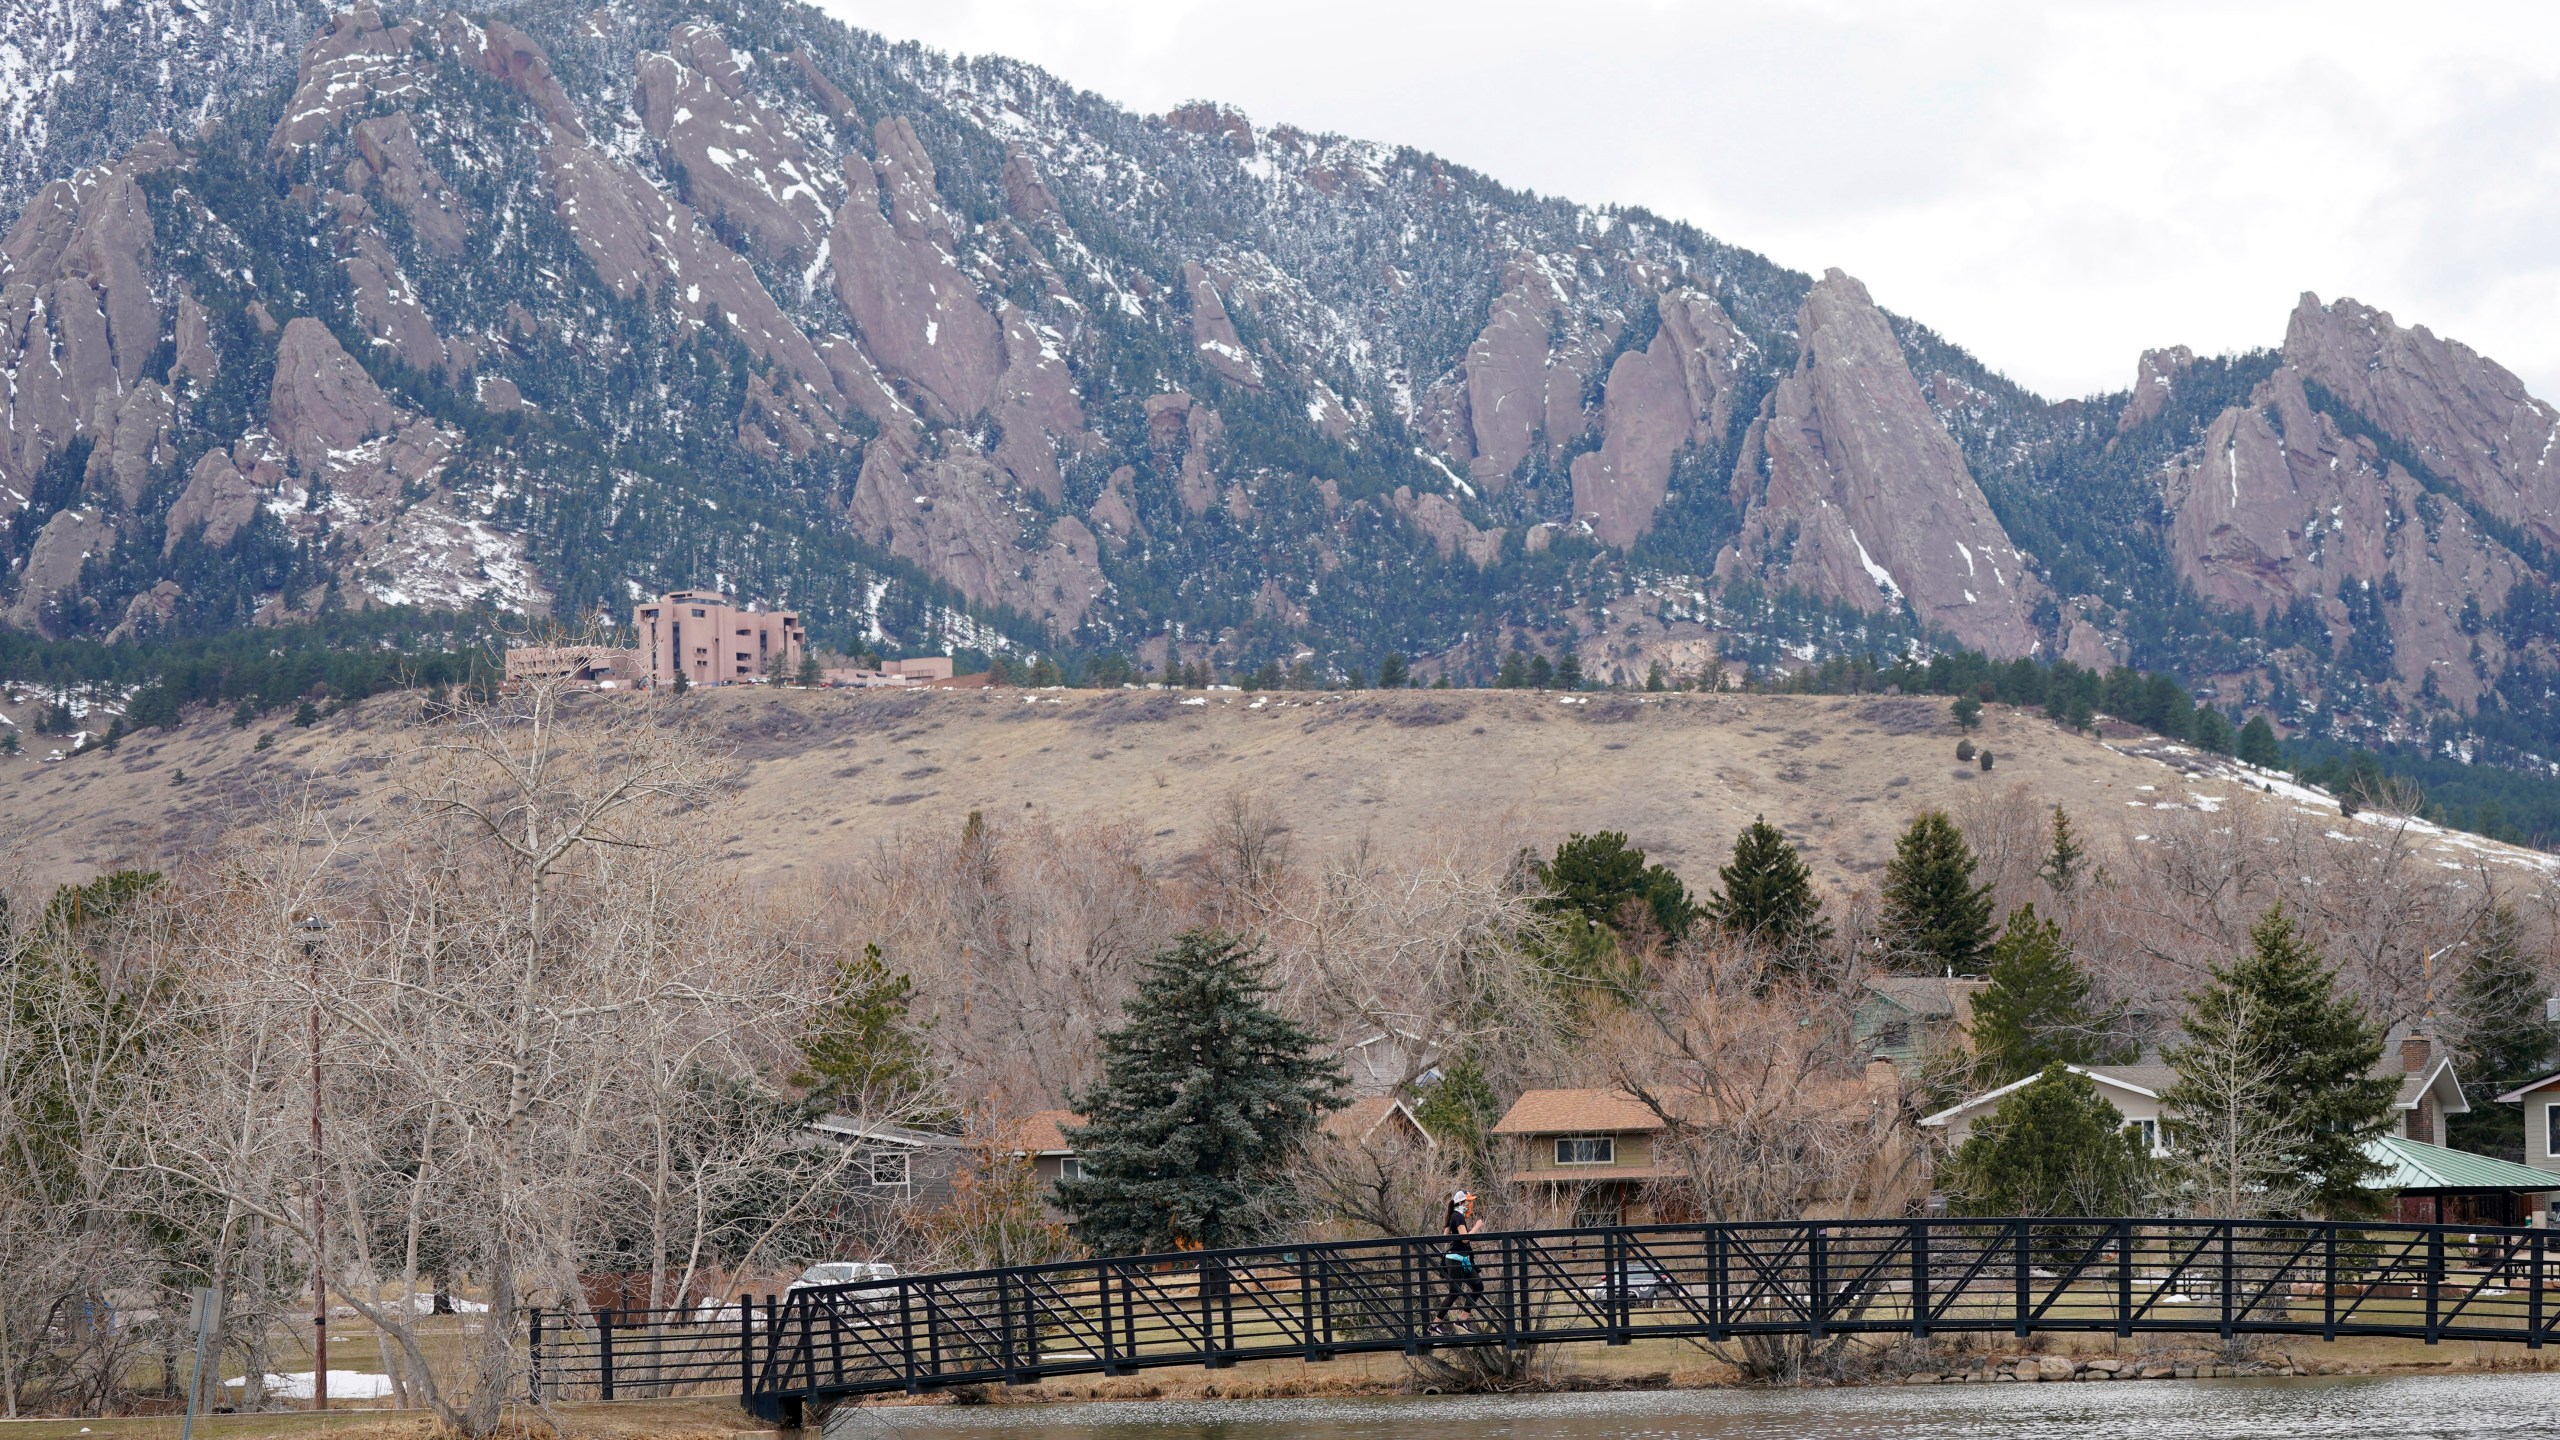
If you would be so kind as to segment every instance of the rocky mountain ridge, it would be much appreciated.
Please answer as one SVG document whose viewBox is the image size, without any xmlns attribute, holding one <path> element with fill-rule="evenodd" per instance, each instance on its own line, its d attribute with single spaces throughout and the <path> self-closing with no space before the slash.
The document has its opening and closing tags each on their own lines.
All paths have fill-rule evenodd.
<svg viewBox="0 0 2560 1440">
<path fill-rule="evenodd" d="M 51 80 L 6 70 L 35 190 L 0 244 L 0 478 L 8 624 L 104 637 L 289 618 L 329 604 L 409 603 L 579 615 L 662 585 L 710 584 L 805 610 L 834 643 L 1121 653 L 1146 671 L 1279 660 L 1346 674 L 1396 650 L 1458 675 L 1489 673 L 1507 649 L 1579 647 L 1604 679 L 1723 654 L 1754 664 L 1930 643 L 2176 670 L 2223 701 L 2342 731 L 2560 755 L 2544 677 L 2558 666 L 2556 415 L 2492 361 L 2353 301 L 2304 298 L 2278 352 L 2231 358 L 2153 351 L 2126 393 L 2048 404 L 1832 272 L 1815 280 L 1651 215 L 1520 195 L 1421 152 L 1267 126 L 1208 103 L 1137 117 L 1022 65 L 900 47 L 773 0 L 439 9 L 147 11 L 111 45 L 94 0 L 45 20 Z M 292 35 L 291 77 L 261 60 Z M 124 95 L 102 119 L 69 97 Z"/>
</svg>

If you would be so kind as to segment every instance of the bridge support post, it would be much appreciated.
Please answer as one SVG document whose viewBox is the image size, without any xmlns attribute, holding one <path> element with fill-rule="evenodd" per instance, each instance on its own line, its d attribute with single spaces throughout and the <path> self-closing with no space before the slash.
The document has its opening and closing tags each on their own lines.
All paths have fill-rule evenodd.
<svg viewBox="0 0 2560 1440">
<path fill-rule="evenodd" d="M 2225 1342 L 2233 1338 L 2235 1331 L 2234 1303 L 2237 1267 L 2236 1262 L 2236 1223 L 2226 1220 L 2220 1224 L 2220 1317 L 2218 1333 Z"/>
<path fill-rule="evenodd" d="M 1928 1289 L 1930 1275 L 1929 1248 L 1929 1226 L 1925 1220 L 1916 1220 L 1911 1223 L 1909 1242 L 1912 1265 L 1910 1288 L 1909 1333 L 1916 1338 L 1925 1338 L 1930 1332 L 1929 1320 L 1930 1304 Z"/>
<path fill-rule="evenodd" d="M 1828 1306 L 1827 1229 L 1818 1223 L 1808 1226 L 1807 1244 L 1808 1304 L 1807 1308 L 1809 1337 L 1815 1340 L 1823 1339 Z"/>
<path fill-rule="evenodd" d="M 904 1389 L 910 1395 L 922 1393 L 921 1372 L 917 1363 L 914 1317 L 914 1280 L 901 1278 L 899 1296 L 900 1356 L 902 1362 Z"/>
<path fill-rule="evenodd" d="M 1324 1252 L 1311 1248 L 1301 1251 L 1299 1256 L 1300 1318 L 1303 1359 L 1309 1362 L 1324 1362 L 1334 1358 L 1329 1343 L 1329 1296 L 1326 1292 L 1327 1272 Z"/>
<path fill-rule="evenodd" d="M 2116 1287 L 2117 1317 L 2115 1335 L 2120 1338 L 2131 1337 L 2133 1315 L 2132 1284 L 2134 1232 L 2131 1220 L 2117 1222 L 2117 1283 Z"/>
<path fill-rule="evenodd" d="M 1709 1232 L 1709 1339 L 1720 1343 L 1728 1339 L 1731 1317 L 1731 1295 L 1729 1278 L 1730 1242 L 1728 1228 L 1719 1224 Z"/>
<path fill-rule="evenodd" d="M 1622 1231 L 1613 1229 L 1603 1235 L 1604 1281 L 1604 1312 L 1606 1316 L 1605 1343 L 1610 1346 L 1623 1346 L 1630 1343 L 1629 1327 L 1631 1310 L 1626 1237 Z"/>
<path fill-rule="evenodd" d="M 2543 1292 L 2545 1268 L 2545 1231 L 2537 1228 L 2531 1232 L 2528 1265 L 2528 1326 L 2527 1349 L 2540 1349 L 2543 1343 L 2544 1313 Z"/>
<path fill-rule="evenodd" d="M 2440 1298 L 2444 1272 L 2443 1230 L 2439 1228 L 2429 1230 L 2428 1241 L 2426 1323 L 2425 1343 L 2431 1346 L 2440 1342 Z"/>
<path fill-rule="evenodd" d="M 1528 1323 L 1526 1241 L 1517 1235 L 1504 1237 L 1500 1250 L 1504 1261 L 1500 1302 L 1504 1336 L 1503 1345 L 1506 1350 L 1516 1351 L 1524 1347 Z"/>
<path fill-rule="evenodd" d="M 2337 1331 L 2338 1247 L 2338 1227 L 2333 1221 L 2323 1225 L 2324 1247 L 2324 1285 L 2323 1336 L 2324 1342 L 2335 1342 Z"/>
<path fill-rule="evenodd" d="M 1419 1301 L 1416 1271 L 1416 1252 L 1414 1243 L 1408 1241 L 1398 1246 L 1401 1315 L 1404 1333 L 1404 1352 L 1409 1355 L 1416 1355 L 1422 1352 L 1426 1315 L 1425 1307 Z"/>
<path fill-rule="evenodd" d="M 2012 1240 L 2014 1267 L 2014 1335 L 2023 1340 L 2030 1335 L 2031 1290 L 2029 1221 L 2022 1218 L 2012 1222 Z"/>
</svg>

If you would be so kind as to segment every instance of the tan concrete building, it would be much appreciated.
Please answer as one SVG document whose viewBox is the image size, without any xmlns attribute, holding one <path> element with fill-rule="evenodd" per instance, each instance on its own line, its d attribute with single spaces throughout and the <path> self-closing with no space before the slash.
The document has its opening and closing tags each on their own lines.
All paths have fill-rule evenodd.
<svg viewBox="0 0 2560 1440">
<path fill-rule="evenodd" d="M 504 684 L 511 688 L 532 680 L 565 680 L 575 685 L 599 689 L 632 688 L 646 682 L 647 658 L 641 649 L 585 644 L 512 646 L 504 654 Z"/>
<path fill-rule="evenodd" d="M 806 635 L 796 611 L 767 611 L 738 607 L 729 595 L 689 590 L 672 592 L 636 610 L 634 617 L 651 685 L 671 685 L 679 672 L 696 686 L 748 683 L 760 679 L 791 680 L 800 668 L 806 649 Z"/>
</svg>

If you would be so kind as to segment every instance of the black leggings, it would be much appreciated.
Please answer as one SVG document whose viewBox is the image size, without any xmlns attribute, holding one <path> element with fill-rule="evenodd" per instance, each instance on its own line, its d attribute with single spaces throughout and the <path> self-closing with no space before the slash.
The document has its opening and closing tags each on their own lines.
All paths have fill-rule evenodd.
<svg viewBox="0 0 2560 1440">
<path fill-rule="evenodd" d="M 1485 1286 L 1481 1276 L 1473 1263 L 1443 1259 L 1442 1268 L 1443 1274 L 1449 1285 L 1449 1291 L 1439 1313 L 1439 1320 L 1446 1322 L 1453 1311 L 1463 1309 L 1470 1312 L 1485 1299 Z"/>
</svg>

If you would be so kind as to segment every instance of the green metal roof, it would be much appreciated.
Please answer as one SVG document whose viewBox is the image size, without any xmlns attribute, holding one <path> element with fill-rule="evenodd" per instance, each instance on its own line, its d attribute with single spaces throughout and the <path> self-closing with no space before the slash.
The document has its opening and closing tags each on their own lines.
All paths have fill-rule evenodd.
<svg viewBox="0 0 2560 1440">
<path fill-rule="evenodd" d="M 2542 1170 L 2486 1156 L 2392 1136 L 2382 1136 L 2366 1144 L 2365 1155 L 2385 1167 L 2385 1173 L 2371 1182 L 2374 1188 L 2404 1190 L 2485 1190 L 2535 1192 L 2560 1191 L 2560 1172 Z"/>
</svg>

